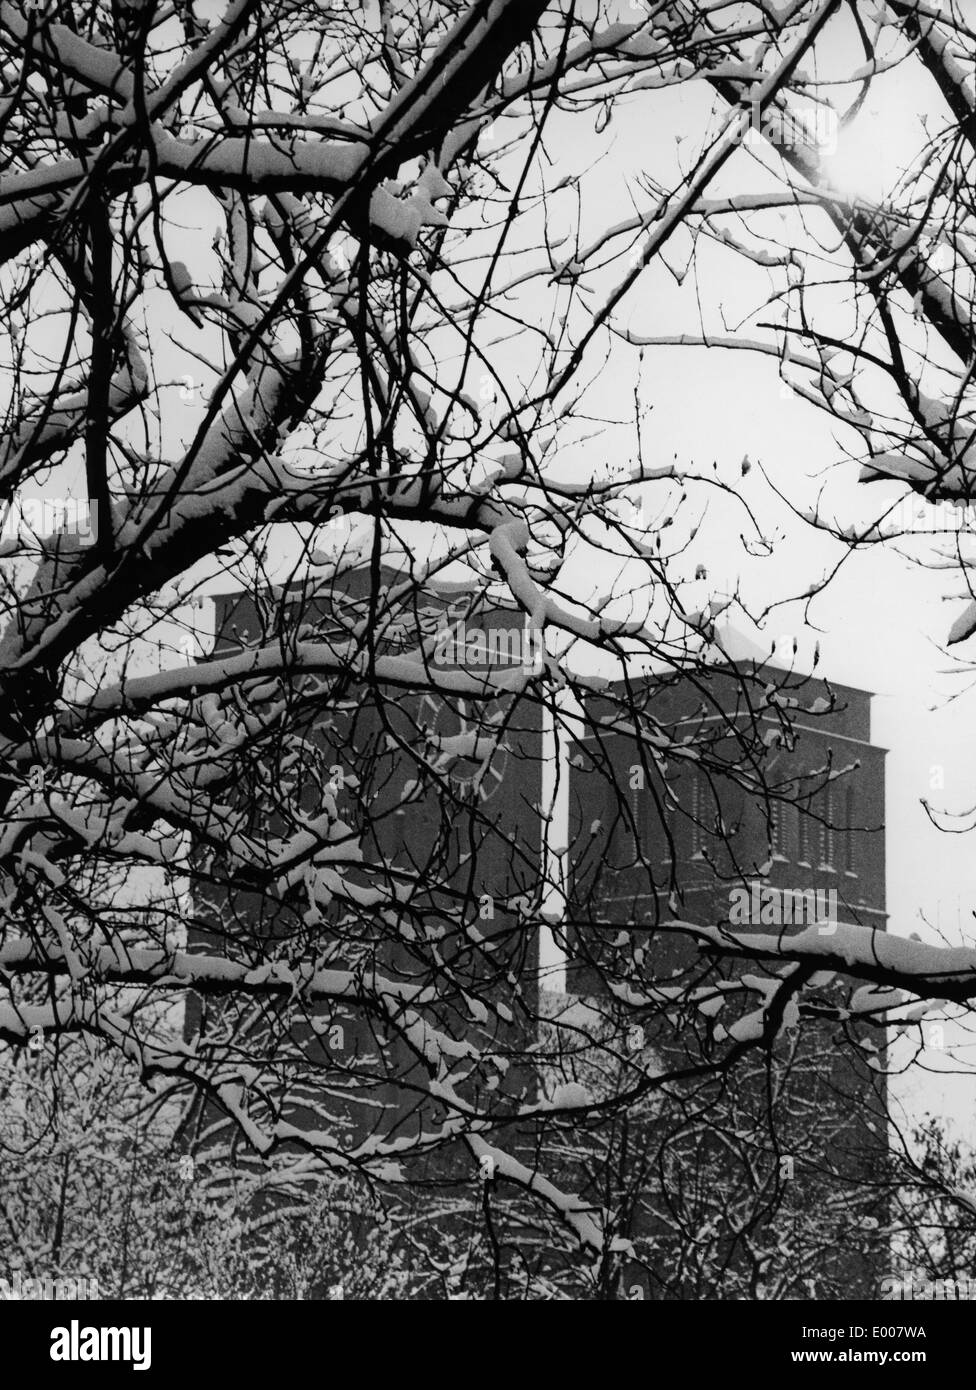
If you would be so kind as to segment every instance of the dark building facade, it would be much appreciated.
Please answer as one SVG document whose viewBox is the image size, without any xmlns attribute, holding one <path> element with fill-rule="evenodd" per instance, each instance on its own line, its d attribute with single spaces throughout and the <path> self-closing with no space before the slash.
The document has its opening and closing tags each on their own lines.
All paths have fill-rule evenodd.
<svg viewBox="0 0 976 1390">
<path fill-rule="evenodd" d="M 592 1003 L 637 979 L 645 996 L 674 991 L 697 1008 L 646 1010 L 646 1043 L 662 1071 L 688 1074 L 687 1084 L 668 1088 L 668 1106 L 649 1109 L 641 1140 L 648 1150 L 680 1155 L 669 1180 L 663 1163 L 647 1180 L 648 1199 L 626 1203 L 626 1236 L 644 1235 L 652 1264 L 683 1272 L 661 1280 L 633 1266 L 630 1285 L 648 1297 L 714 1297 L 711 1272 L 718 1266 L 744 1297 L 765 1295 L 763 1250 L 795 1250 L 796 1280 L 789 1297 L 876 1297 L 888 1260 L 885 1226 L 886 1095 L 883 1077 L 884 1043 L 843 1021 L 843 996 L 825 971 L 809 979 L 803 1028 L 774 1030 L 734 1072 L 702 1080 L 705 1071 L 736 1038 L 758 1040 L 756 965 L 708 955 L 680 923 L 783 938 L 804 930 L 830 935 L 844 922 L 885 929 L 884 750 L 871 742 L 869 694 L 753 664 L 747 671 L 719 666 L 680 680 L 621 684 L 596 700 L 572 760 L 567 992 Z M 709 1263 L 694 1261 L 695 1229 L 710 1231 Z M 769 961 L 762 980 L 775 979 L 777 964 Z"/>
<path fill-rule="evenodd" d="M 864 691 L 797 678 L 765 712 L 746 707 L 738 678 L 719 667 L 687 683 L 666 686 L 651 682 L 638 689 L 636 706 L 670 743 L 665 771 L 640 748 L 641 740 L 629 732 L 584 733 L 572 764 L 572 841 L 578 848 L 572 868 L 574 898 L 580 903 L 592 898 L 596 914 L 650 927 L 677 913 L 699 923 L 729 921 L 744 926 L 742 887 L 775 890 L 766 900 L 791 893 L 811 893 L 816 904 L 833 904 L 839 921 L 884 929 L 886 924 L 884 830 L 884 750 L 870 742 L 870 696 Z M 608 699 L 592 709 L 593 724 L 608 721 L 618 706 Z M 779 683 L 787 673 L 757 669 L 760 682 Z M 757 730 L 765 753 L 759 765 L 752 748 Z M 595 815 L 601 820 L 597 835 L 586 833 Z M 752 922 L 754 894 L 749 892 L 747 922 Z"/>
<path fill-rule="evenodd" d="M 421 982 L 431 945 L 441 939 L 451 976 L 480 993 L 496 974 L 524 979 L 526 1014 L 536 1014 L 538 935 L 524 926 L 524 908 L 536 891 L 541 846 L 542 744 L 539 705 L 500 698 L 475 708 L 463 695 L 435 698 L 364 675 L 348 683 L 302 676 L 288 681 L 295 694 L 286 737 L 258 737 L 250 766 L 242 766 L 233 796 L 252 809 L 255 827 L 282 836 L 302 827 L 283 821 L 277 789 L 286 786 L 292 803 L 313 820 L 324 795 L 334 798 L 348 841 L 357 843 L 364 868 L 344 866 L 343 876 L 366 905 L 376 892 L 378 931 L 369 932 L 370 909 L 344 913 L 336 900 L 327 931 L 299 905 L 285 908 L 273 884 L 266 893 L 199 889 L 197 920 L 188 937 L 188 949 L 209 951 L 217 938 L 241 951 L 274 937 L 276 956 L 300 963 L 329 951 L 328 967 L 357 973 L 367 984 L 379 975 L 407 991 Z M 275 1045 L 287 1061 L 276 1068 L 275 1107 L 297 1132 L 333 1128 L 351 1151 L 368 1141 L 432 1142 L 445 1118 L 428 1100 L 420 1063 L 403 1040 L 361 1009 L 319 1003 Z M 449 686 L 452 672 L 491 674 L 536 663 L 520 610 L 474 610 L 464 597 L 424 597 L 385 629 L 374 631 L 374 654 L 382 660 L 415 651 L 419 642 L 436 638 L 431 665 Z M 299 631 L 299 640 L 346 647 L 369 622 L 370 574 L 353 570 L 325 596 L 297 588 L 259 596 L 234 592 L 215 599 L 215 657 L 231 655 Z M 249 1028 L 262 1045 L 273 1035 L 274 1020 L 233 1018 L 227 1002 L 193 999 L 184 1020 L 187 1037 L 232 1048 L 235 1033 Z M 493 1040 L 524 1030 L 524 1021 L 468 1008 L 456 986 L 448 995 L 440 1023 L 451 1036 L 467 1036 L 490 1052 Z M 205 1105 L 195 1114 L 191 1143 L 210 1153 L 232 1132 L 215 1104 Z M 427 784 L 422 781 L 441 748 L 431 740 L 471 740 L 471 756 L 451 758 Z M 498 1085 L 515 1100 L 532 1080 L 514 1066 Z M 418 1164 L 421 1178 L 432 1181 L 451 1165 L 434 1159 Z M 460 942 L 454 930 L 459 913 L 468 924 Z M 403 582 L 390 573 L 383 584 Z"/>
<path fill-rule="evenodd" d="M 314 683 L 300 685 L 307 706 L 290 730 L 301 733 L 303 753 L 265 741 L 242 794 L 262 817 L 262 779 L 292 777 L 312 814 L 326 773 L 344 794 L 350 828 L 362 838 L 364 862 L 386 873 L 402 900 L 401 941 L 336 940 L 335 966 L 381 967 L 405 983 L 414 976 L 411 939 L 466 910 L 472 941 L 494 937 L 491 970 L 525 982 L 521 1020 L 450 1019 L 490 1049 L 492 1030 L 534 1030 L 540 1061 L 503 1082 L 513 1101 L 581 1080 L 609 1096 L 622 1077 L 589 1078 L 586 1042 L 567 1056 L 564 1035 L 606 1031 L 624 991 L 677 985 L 702 1008 L 634 1011 L 638 1053 L 679 1079 L 651 1092 L 624 1127 L 612 1115 L 564 1159 L 566 1184 L 606 1209 L 608 1167 L 619 1175 L 614 1233 L 635 1251 L 622 1288 L 648 1298 L 709 1297 L 734 1265 L 736 1296 L 763 1296 L 761 1246 L 791 1238 L 808 1260 L 790 1296 L 871 1296 L 886 1254 L 865 1241 L 831 1244 L 851 1209 L 863 1226 L 883 1224 L 871 1185 L 885 1150 L 884 1091 L 875 1071 L 854 1061 L 834 1022 L 815 1020 L 732 1073 L 714 1072 L 714 997 L 734 993 L 738 967 L 706 961 L 673 921 L 765 931 L 826 930 L 837 920 L 884 928 L 884 752 L 870 741 L 870 698 L 866 693 L 757 667 L 747 674 L 719 666 L 677 679 L 632 682 L 593 699 L 574 749 L 561 744 L 569 790 L 564 921 L 557 933 L 566 958 L 564 980 L 540 987 L 540 922 L 523 905 L 538 902 L 545 749 L 541 702 L 500 698 L 488 712 L 491 748 L 478 744 L 479 723 L 463 697 L 420 695 L 359 682 L 317 700 Z M 297 1130 L 322 1127 L 324 1115 L 353 1147 L 368 1134 L 434 1135 L 441 1118 L 410 1100 L 411 1058 L 378 1041 L 355 1013 L 322 1004 L 312 1011 L 292 1047 L 308 1061 L 290 1073 L 278 1103 Z M 439 633 L 438 670 L 493 673 L 538 662 L 519 611 L 475 610 L 464 597 L 428 598 L 378 644 L 384 654 L 415 650 L 418 638 Z M 264 602 L 237 593 L 217 599 L 215 655 L 229 654 L 293 629 L 297 609 L 308 640 L 343 639 L 360 630 L 370 576 L 353 571 L 327 599 L 295 590 Z M 278 897 L 247 891 L 202 902 L 190 949 L 248 933 L 294 940 L 296 952 L 322 942 L 300 915 L 283 915 Z M 433 730 L 440 737 L 471 739 L 472 756 L 454 759 L 447 772 L 459 794 L 445 813 L 444 795 L 429 789 L 403 805 Z M 187 1012 L 187 1033 L 199 1039 L 228 1022 L 221 1006 L 210 1020 L 199 1002 Z M 327 1038 L 336 1027 L 343 1033 L 344 1069 L 328 1068 Z M 205 1108 L 197 1118 L 197 1142 L 220 1127 L 218 1114 Z M 706 1265 L 695 1265 L 696 1226 L 712 1231 Z M 824 1202 L 834 1202 L 839 1218 L 817 1235 Z M 425 1168 L 432 1180 L 450 1171 L 450 1156 Z M 528 1158 L 538 1136 L 513 1140 Z M 319 1092 L 328 1072 L 328 1103 Z"/>
</svg>

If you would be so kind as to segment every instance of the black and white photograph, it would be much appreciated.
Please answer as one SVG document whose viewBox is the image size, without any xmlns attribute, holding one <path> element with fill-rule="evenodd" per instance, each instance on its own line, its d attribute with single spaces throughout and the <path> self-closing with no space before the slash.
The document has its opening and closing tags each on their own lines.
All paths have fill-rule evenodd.
<svg viewBox="0 0 976 1390">
<path fill-rule="evenodd" d="M 41 1361 L 153 1366 L 167 1305 L 208 1304 L 213 1330 L 289 1303 L 631 1302 L 630 1331 L 664 1329 L 678 1304 L 782 1305 L 791 1330 L 775 1363 L 926 1363 L 932 1306 L 976 1299 L 976 0 L 2 0 L 0 36 L 0 1329 L 27 1303 L 47 1305 Z"/>
</svg>

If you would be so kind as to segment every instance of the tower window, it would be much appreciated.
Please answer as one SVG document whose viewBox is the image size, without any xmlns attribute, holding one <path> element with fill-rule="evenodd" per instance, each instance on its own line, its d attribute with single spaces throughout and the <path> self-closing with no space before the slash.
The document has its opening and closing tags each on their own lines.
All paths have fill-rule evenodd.
<svg viewBox="0 0 976 1390">
<path fill-rule="evenodd" d="M 833 788 L 828 785 L 825 792 L 823 802 L 823 810 L 824 822 L 820 828 L 821 867 L 834 868 L 835 858 L 834 798 Z"/>
<path fill-rule="evenodd" d="M 691 802 L 690 809 L 692 822 L 691 829 L 691 841 L 692 857 L 698 857 L 702 854 L 703 840 L 703 832 L 701 824 L 703 809 L 703 800 L 701 780 L 699 773 L 695 770 L 691 786 L 690 798 Z"/>
<path fill-rule="evenodd" d="M 662 814 L 664 842 L 663 847 L 663 862 L 670 863 L 674 858 L 675 841 L 677 826 L 674 803 L 669 799 L 669 793 L 666 788 L 662 792 L 663 801 Z"/>
<path fill-rule="evenodd" d="M 847 787 L 846 792 L 845 808 L 846 812 L 845 819 L 846 825 L 844 836 L 844 868 L 847 873 L 856 874 L 857 870 L 856 859 L 856 847 L 854 823 L 855 815 L 854 787 Z"/>
<path fill-rule="evenodd" d="M 769 817 L 770 823 L 770 848 L 772 856 L 781 859 L 787 858 L 786 845 L 786 808 L 783 804 L 773 801 L 770 805 Z"/>
<path fill-rule="evenodd" d="M 642 848 L 643 834 L 642 799 L 644 794 L 640 788 L 629 787 L 628 792 L 629 822 L 627 826 L 627 832 L 628 840 L 632 850 L 634 860 L 639 859 Z"/>
</svg>

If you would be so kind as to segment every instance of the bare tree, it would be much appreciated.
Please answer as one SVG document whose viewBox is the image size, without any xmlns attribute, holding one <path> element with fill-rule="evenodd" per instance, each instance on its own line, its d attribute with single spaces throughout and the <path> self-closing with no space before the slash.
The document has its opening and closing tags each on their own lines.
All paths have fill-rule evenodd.
<svg viewBox="0 0 976 1390">
<path fill-rule="evenodd" d="M 682 1084 L 716 1078 L 808 1018 L 883 1023 L 902 999 L 968 998 L 976 989 L 973 959 L 857 928 L 768 935 L 683 919 L 674 866 L 660 932 L 729 977 L 705 1013 L 702 975 L 669 992 L 639 939 L 586 953 L 606 1001 L 604 1026 L 585 1042 L 607 1084 L 540 1083 L 540 1027 L 559 1066 L 577 1034 L 540 1000 L 539 930 L 570 954 L 602 931 L 591 919 L 561 925 L 549 731 L 636 738 L 662 826 L 689 813 L 675 780 L 693 762 L 768 807 L 796 795 L 765 776 L 766 724 L 805 704 L 760 670 L 733 674 L 749 718 L 727 718 L 724 745 L 661 724 L 628 682 L 610 695 L 600 667 L 696 680 L 727 599 L 685 603 L 681 568 L 694 502 L 736 490 L 709 470 L 652 460 L 636 389 L 624 461 L 592 464 L 605 425 L 595 384 L 602 365 L 652 348 L 737 343 L 714 334 L 636 336 L 617 313 L 629 292 L 681 245 L 761 264 L 793 299 L 797 324 L 740 343 L 784 362 L 786 341 L 806 394 L 868 440 L 870 473 L 905 476 L 927 496 L 957 496 L 966 467 L 953 439 L 969 369 L 937 421 L 921 398 L 893 317 L 914 305 L 949 349 L 972 355 L 954 276 L 929 269 L 927 219 L 964 218 L 967 127 L 913 176 L 919 214 L 849 204 L 821 181 L 802 139 L 776 134 L 819 94 L 805 68 L 844 9 L 836 0 L 771 7 L 547 5 L 534 0 L 268 6 L 236 0 L 211 18 L 189 4 L 51 4 L 0 8 L 4 94 L 1 217 L 6 385 L 0 471 L 5 495 L 2 684 L 4 988 L 0 1035 L 11 1047 L 81 1033 L 127 1060 L 159 1095 L 191 1095 L 185 1128 L 208 1155 L 280 1162 L 283 1183 L 356 1170 L 376 1184 L 451 1184 L 463 1172 L 527 1192 L 598 1262 L 628 1252 L 602 1200 L 553 1179 L 540 1134 L 617 1118 Z M 627 190 L 635 209 L 594 226 L 586 187 L 600 161 L 564 174 L 552 151 L 580 131 L 609 147 L 617 120 L 645 121 L 660 93 L 691 86 L 709 93 L 690 162 Z M 767 236 L 763 213 L 806 207 L 839 229 L 864 333 L 835 340 L 808 327 L 814 271 Z M 968 30 L 906 4 L 884 22 L 952 97 L 953 46 Z M 653 1067 L 624 1042 L 635 1020 L 676 1026 L 692 1012 L 711 1021 L 693 1055 Z M 443 659 L 444 609 L 453 599 L 452 624 L 526 631 L 515 660 Z M 910 417 L 895 446 L 878 447 L 859 384 L 864 364 L 894 380 Z M 208 654 L 196 602 L 220 574 L 241 595 Z M 756 132 L 776 151 L 759 191 L 717 192 L 719 177 L 753 168 Z M 811 996 L 824 969 L 856 978 L 844 999 Z M 531 793 L 499 769 L 515 748 Z M 189 995 L 194 1023 L 181 1035 L 177 1010 Z M 589 583 L 597 566 L 609 566 L 609 593 Z"/>
</svg>

